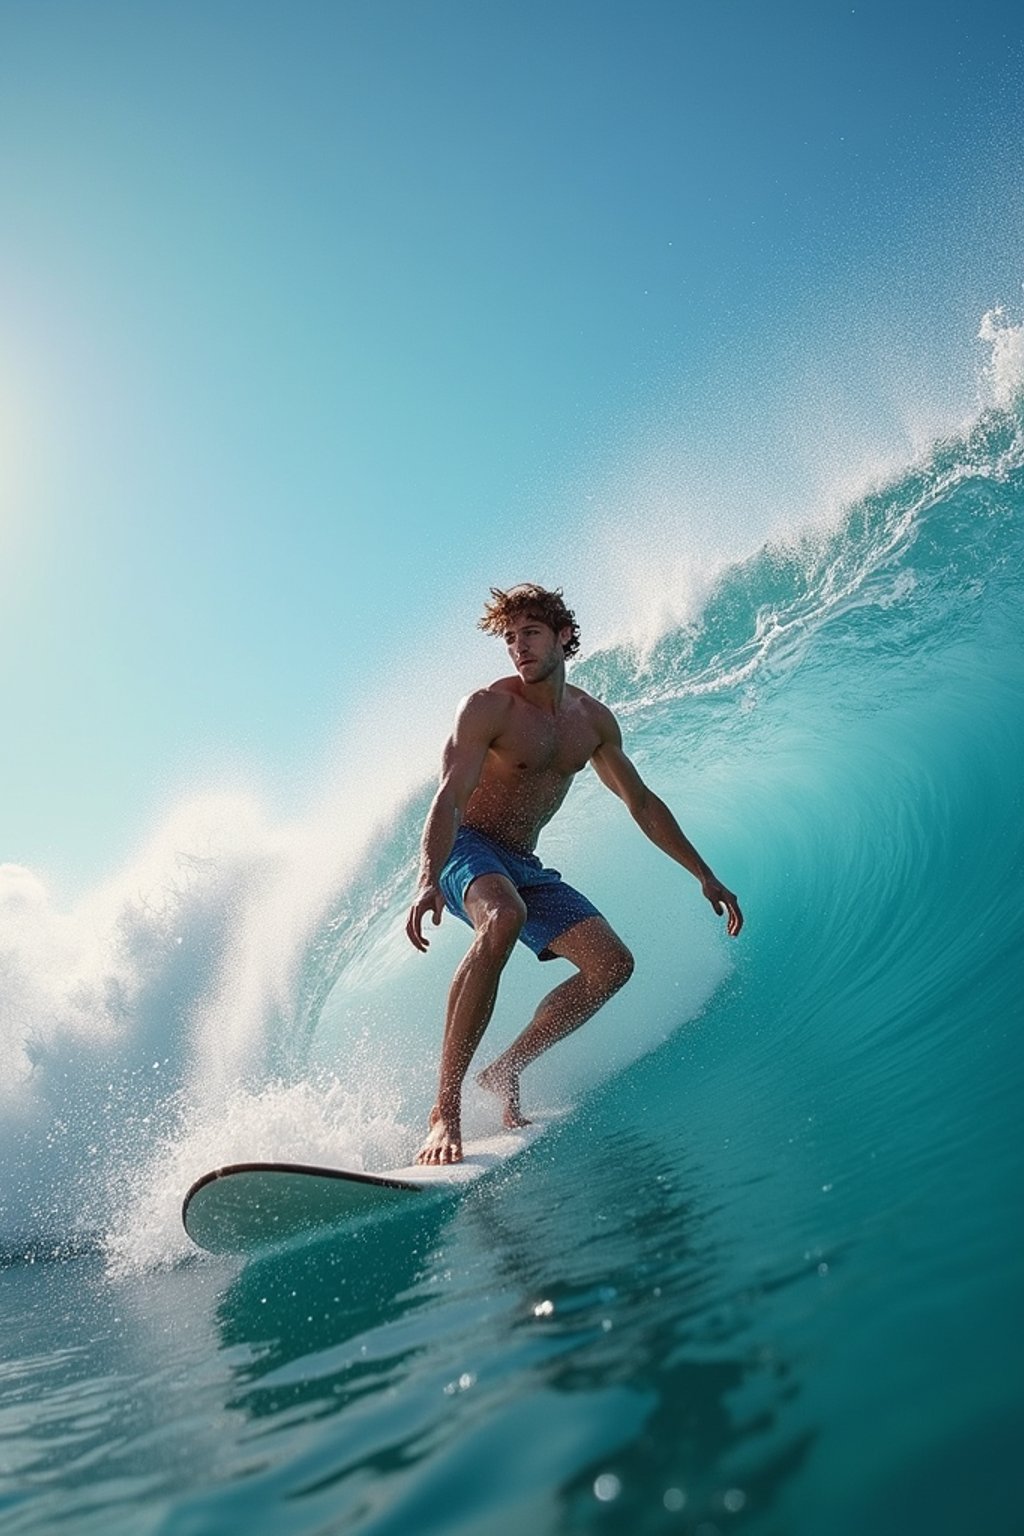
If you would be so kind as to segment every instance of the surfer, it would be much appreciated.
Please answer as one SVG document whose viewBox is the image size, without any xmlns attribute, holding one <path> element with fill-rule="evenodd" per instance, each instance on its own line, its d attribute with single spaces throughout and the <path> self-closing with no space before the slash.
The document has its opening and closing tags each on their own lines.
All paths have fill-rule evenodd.
<svg viewBox="0 0 1024 1536">
<path fill-rule="evenodd" d="M 445 747 L 440 781 L 423 830 L 419 882 L 407 923 L 407 934 L 418 951 L 430 947 L 422 927 L 428 913 L 437 926 L 445 907 L 472 927 L 474 938 L 453 979 L 448 998 L 437 1097 L 417 1163 L 446 1164 L 461 1161 L 461 1094 L 466 1072 L 492 1014 L 502 971 L 518 939 L 544 960 L 564 957 L 577 971 L 546 996 L 521 1034 L 476 1079 L 500 1099 L 506 1128 L 526 1125 L 520 1106 L 520 1075 L 529 1062 L 591 1018 L 631 977 L 634 957 L 594 905 L 539 861 L 534 851 L 539 833 L 561 807 L 574 776 L 590 762 L 605 785 L 621 798 L 642 831 L 656 846 L 695 876 L 717 915 L 726 914 L 728 934 L 736 937 L 744 921 L 735 895 L 720 882 L 683 833 L 670 809 L 648 788 L 623 749 L 620 729 L 610 709 L 566 680 L 566 662 L 579 648 L 579 628 L 560 591 L 523 583 L 506 592 L 493 587 L 479 627 L 504 640 L 515 673 L 469 695 L 459 706 L 453 732 Z"/>
</svg>

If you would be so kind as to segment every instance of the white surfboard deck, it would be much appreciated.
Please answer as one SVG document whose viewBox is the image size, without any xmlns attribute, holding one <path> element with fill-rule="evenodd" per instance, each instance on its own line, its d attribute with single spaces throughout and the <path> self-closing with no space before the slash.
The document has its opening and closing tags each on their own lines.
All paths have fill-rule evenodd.
<svg viewBox="0 0 1024 1536">
<path fill-rule="evenodd" d="M 238 1163 L 211 1171 L 194 1182 L 183 1199 L 182 1218 L 187 1235 L 201 1248 L 218 1253 L 246 1254 L 310 1235 L 352 1219 L 378 1214 L 421 1199 L 426 1194 L 460 1190 L 529 1146 L 551 1123 L 548 1117 L 519 1129 L 465 1142 L 461 1163 L 439 1166 L 414 1165 L 375 1172 L 281 1162 Z"/>
</svg>

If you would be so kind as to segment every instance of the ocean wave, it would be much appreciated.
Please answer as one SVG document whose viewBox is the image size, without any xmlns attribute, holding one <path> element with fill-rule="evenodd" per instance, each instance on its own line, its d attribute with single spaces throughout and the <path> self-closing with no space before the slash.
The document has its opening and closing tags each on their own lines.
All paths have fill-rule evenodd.
<svg viewBox="0 0 1024 1536">
<path fill-rule="evenodd" d="M 741 955 L 751 1041 L 759 1039 L 766 1010 L 793 1032 L 811 1031 L 822 1009 L 869 1042 L 928 1013 L 950 1020 L 949 1000 L 1004 967 L 1001 932 L 986 921 L 991 884 L 1018 891 L 1020 868 L 1015 752 L 1021 724 L 1020 630 L 1024 470 L 1023 331 L 995 310 L 981 324 L 991 355 L 984 406 L 970 425 L 848 504 L 840 517 L 767 543 L 744 559 L 719 562 L 695 612 L 664 624 L 653 644 L 608 646 L 577 665 L 573 677 L 621 712 L 631 753 L 748 906 L 748 930 L 734 953 L 698 899 L 681 908 L 677 870 L 647 858 L 615 804 L 582 779 L 548 838 L 576 882 L 594 889 L 645 959 L 628 999 L 563 1049 L 569 1097 L 695 1020 L 714 1028 L 715 1001 Z M 255 801 L 202 798 L 172 817 L 131 867 L 68 913 L 57 911 L 37 875 L 17 865 L 0 866 L 5 1187 L 0 1236 L 11 1253 L 103 1236 L 115 1268 L 176 1261 L 184 1251 L 176 1213 L 183 1187 L 207 1165 L 258 1155 L 385 1162 L 406 1155 L 429 1094 L 445 985 L 462 936 L 454 923 L 443 926 L 429 966 L 407 948 L 401 930 L 427 789 L 375 796 L 372 781 L 363 788 L 379 835 L 341 849 L 328 811 L 301 827 L 275 828 Z M 509 1012 L 531 1005 L 537 978 L 523 969 L 508 980 Z M 560 1066 L 544 1061 L 544 1092 L 555 1092 Z"/>
</svg>

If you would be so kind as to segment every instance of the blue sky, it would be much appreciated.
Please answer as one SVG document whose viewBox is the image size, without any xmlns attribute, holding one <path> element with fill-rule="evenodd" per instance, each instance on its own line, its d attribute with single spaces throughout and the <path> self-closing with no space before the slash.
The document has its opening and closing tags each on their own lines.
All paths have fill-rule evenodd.
<svg viewBox="0 0 1024 1536">
<path fill-rule="evenodd" d="M 466 679 L 501 669 L 471 629 L 488 584 L 534 577 L 574 587 L 599 516 L 619 521 L 637 545 L 659 533 L 678 487 L 709 508 L 746 507 L 722 543 L 757 540 L 778 508 L 805 509 L 819 492 L 819 444 L 828 437 L 830 462 L 890 447 L 894 433 L 953 414 L 971 396 L 979 316 L 993 304 L 1019 305 L 1024 266 L 1023 25 L 1017 5 L 758 3 L 753 0 L 554 3 L 143 3 L 6 0 L 0 7 L 0 648 L 0 858 L 32 866 L 69 893 L 118 865 L 173 801 L 197 787 L 253 785 L 283 814 L 305 797 L 365 701 L 400 675 L 413 693 L 455 694 Z M 601 572 L 584 583 L 591 634 L 623 598 Z"/>
</svg>

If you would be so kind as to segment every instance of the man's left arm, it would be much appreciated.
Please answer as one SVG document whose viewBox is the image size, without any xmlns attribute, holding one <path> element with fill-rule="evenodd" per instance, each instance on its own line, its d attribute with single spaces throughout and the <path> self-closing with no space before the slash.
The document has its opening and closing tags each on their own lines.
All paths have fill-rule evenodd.
<svg viewBox="0 0 1024 1536">
<path fill-rule="evenodd" d="M 721 883 L 684 833 L 668 806 L 645 784 L 635 766 L 623 750 L 621 734 L 617 723 L 609 711 L 602 710 L 603 741 L 591 760 L 600 780 L 622 800 L 638 825 L 651 842 L 695 876 L 717 915 L 727 914 L 727 931 L 730 936 L 737 936 L 744 923 L 736 896 Z"/>
</svg>

